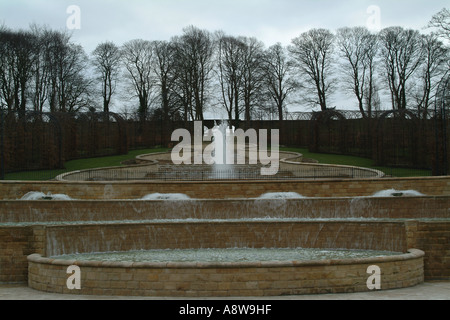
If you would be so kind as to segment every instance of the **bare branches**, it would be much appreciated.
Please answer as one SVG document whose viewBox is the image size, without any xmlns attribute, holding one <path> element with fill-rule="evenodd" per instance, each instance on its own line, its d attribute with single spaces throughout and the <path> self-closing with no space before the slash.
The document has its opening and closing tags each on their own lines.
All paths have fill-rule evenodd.
<svg viewBox="0 0 450 320">
<path fill-rule="evenodd" d="M 292 40 L 292 44 L 289 49 L 299 73 L 299 77 L 302 77 L 302 88 L 305 92 L 305 99 L 311 103 L 319 105 L 322 111 L 327 110 L 328 107 L 327 102 L 329 95 L 334 89 L 334 81 L 332 77 L 332 55 L 334 47 L 334 36 L 330 31 L 323 29 L 313 29 Z"/>
<path fill-rule="evenodd" d="M 433 16 L 428 26 L 429 28 L 433 28 L 437 29 L 436 32 L 438 36 L 443 38 L 447 40 L 448 42 L 450 39 L 450 12 L 447 8 L 443 8 L 442 10 Z"/>
<path fill-rule="evenodd" d="M 152 70 L 153 56 L 153 44 L 149 41 L 140 39 L 136 39 L 130 41 L 123 45 L 122 49 L 122 53 L 124 65 L 127 72 L 126 76 L 139 101 L 138 113 L 145 118 L 150 108 L 152 91 L 155 85 L 155 81 Z"/>
<path fill-rule="evenodd" d="M 178 101 L 176 93 L 176 86 L 178 75 L 176 68 L 176 48 L 173 43 L 164 41 L 156 41 L 153 43 L 155 56 L 153 68 L 155 73 L 158 85 L 160 89 L 161 112 L 162 118 L 166 122 L 179 116 L 181 107 Z"/>
<path fill-rule="evenodd" d="M 267 49 L 264 59 L 265 81 L 268 93 L 270 97 L 276 106 L 280 121 L 284 120 L 284 115 L 286 104 L 286 100 L 291 93 L 298 88 L 298 84 L 292 77 L 292 64 L 288 57 L 287 50 L 279 43 L 278 43 Z"/>
<path fill-rule="evenodd" d="M 378 50 L 378 40 L 377 36 L 371 33 L 366 28 L 358 27 L 353 28 L 343 28 L 338 30 L 337 35 L 337 44 L 340 52 L 345 61 L 343 64 L 343 73 L 345 76 L 344 82 L 347 83 L 347 87 L 356 96 L 358 103 L 359 109 L 363 117 L 371 117 L 373 106 L 373 102 L 376 95 L 375 80 L 375 60 Z"/>
<path fill-rule="evenodd" d="M 380 34 L 381 46 L 381 54 L 385 68 L 385 74 L 391 94 L 392 102 L 392 109 L 397 110 L 406 109 L 408 102 L 407 98 L 408 84 L 410 79 L 414 73 L 419 67 L 423 58 L 423 53 L 420 32 L 413 30 L 406 30 L 400 27 L 391 27 L 382 30 Z"/>
<path fill-rule="evenodd" d="M 199 29 L 193 26 L 184 29 L 181 37 L 173 38 L 176 45 L 176 53 L 177 67 L 180 77 L 178 78 L 179 96 L 184 105 L 185 117 L 189 114 L 191 120 L 203 120 L 207 102 L 209 97 L 208 92 L 214 64 L 214 45 L 211 34 L 208 31 Z"/>
<path fill-rule="evenodd" d="M 246 46 L 244 42 L 237 38 L 222 34 L 217 41 L 217 59 L 218 77 L 221 90 L 222 103 L 227 113 L 230 126 L 235 115 L 235 120 L 238 120 L 240 112 L 240 103 L 244 73 L 244 57 L 246 49 Z"/>
<path fill-rule="evenodd" d="M 422 45 L 423 57 L 421 65 L 417 72 L 416 81 L 416 89 L 412 95 L 415 100 L 415 103 L 420 114 L 425 118 L 435 94 L 436 88 L 442 77 L 448 69 L 449 53 L 449 48 L 444 46 L 442 42 L 433 34 L 422 36 Z"/>
<path fill-rule="evenodd" d="M 255 38 L 240 37 L 245 45 L 245 50 L 243 68 L 243 73 L 242 96 L 244 107 L 244 116 L 246 121 L 250 121 L 256 108 L 263 104 L 264 78 L 263 62 L 264 56 L 264 44 Z"/>
<path fill-rule="evenodd" d="M 111 42 L 105 42 L 98 45 L 92 54 L 93 58 L 93 64 L 98 75 L 98 79 L 101 85 L 101 92 L 103 100 L 103 112 L 109 112 L 112 95 L 115 91 L 121 64 L 121 52 L 118 46 Z"/>
<path fill-rule="evenodd" d="M 450 10 L 444 8 L 431 19 L 429 26 L 437 33 L 423 34 L 416 30 L 407 30 L 400 27 L 386 28 L 376 35 L 361 27 L 339 29 L 335 34 L 325 29 L 312 29 L 294 38 L 288 47 L 277 44 L 267 48 L 258 39 L 241 36 L 231 36 L 219 31 L 214 36 L 208 31 L 192 26 L 183 29 L 182 34 L 166 41 L 132 40 L 119 47 L 110 41 L 101 43 L 87 56 L 82 47 L 72 43 L 70 34 L 34 25 L 27 31 L 13 31 L 0 24 L 0 106 L 12 111 L 31 109 L 38 111 L 65 112 L 94 108 L 101 104 L 105 113 L 111 110 L 114 95 L 121 89 L 123 103 L 145 117 L 150 116 L 167 122 L 172 119 L 203 120 L 208 110 L 217 105 L 225 111 L 230 122 L 268 116 L 283 120 L 291 96 L 299 96 L 298 107 L 318 107 L 322 110 L 328 110 L 334 93 L 350 92 L 362 115 L 369 118 L 382 102 L 379 92 L 391 98 L 393 109 L 415 108 L 425 114 L 435 94 L 436 84 L 449 67 L 447 42 L 450 38 Z M 93 91 L 94 79 L 99 90 Z"/>
<path fill-rule="evenodd" d="M 25 31 L 21 31 L 15 32 L 5 29 L 0 32 L 0 98 L 2 105 L 6 105 L 9 110 L 14 110 L 24 112 L 26 108 L 28 93 L 28 86 L 33 76 L 34 70 L 34 65 L 37 55 L 37 39 L 31 32 Z"/>
</svg>

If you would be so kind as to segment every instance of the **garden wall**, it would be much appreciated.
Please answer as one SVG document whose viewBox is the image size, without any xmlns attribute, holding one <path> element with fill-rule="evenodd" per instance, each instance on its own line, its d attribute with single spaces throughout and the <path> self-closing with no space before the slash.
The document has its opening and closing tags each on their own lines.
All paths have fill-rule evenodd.
<svg viewBox="0 0 450 320">
<path fill-rule="evenodd" d="M 0 282 L 27 282 L 27 254 L 38 253 L 45 256 L 75 253 L 131 250 L 200 248 L 249 247 L 324 248 L 382 250 L 404 252 L 412 247 L 425 251 L 424 271 L 426 280 L 450 280 L 450 257 L 448 246 L 450 235 L 450 221 L 418 221 L 410 220 L 405 222 L 381 221 L 340 221 L 277 221 L 241 222 L 235 221 L 211 222 L 181 222 L 109 223 L 44 226 L 0 226 L 0 240 L 2 244 L 0 251 Z"/>
<path fill-rule="evenodd" d="M 414 286 L 423 282 L 423 253 L 419 250 L 412 250 L 408 253 L 400 256 L 362 259 L 350 259 L 339 261 L 283 262 L 231 263 L 224 264 L 198 263 L 143 263 L 103 262 L 77 262 L 81 275 L 79 290 L 69 290 L 66 286 L 68 265 L 74 262 L 49 259 L 36 255 L 29 256 L 29 285 L 34 289 L 51 292 L 70 294 L 117 295 L 126 296 L 183 297 L 262 296 L 274 296 L 308 294 L 354 292 L 367 291 L 367 271 L 370 266 L 377 265 L 382 271 L 380 289 L 384 290 Z"/>
<path fill-rule="evenodd" d="M 377 192 L 390 189 L 405 190 L 414 190 L 428 196 L 450 195 L 450 177 L 427 177 L 423 178 L 399 178 L 365 179 L 304 180 L 284 181 L 215 181 L 193 182 L 174 181 L 118 182 L 26 182 L 8 181 L 0 182 L 0 199 L 19 199 L 28 192 L 40 192 L 58 194 L 65 194 L 75 199 L 136 199 L 152 193 L 182 193 L 192 198 L 205 199 L 250 198 L 258 197 L 265 193 L 272 192 L 295 192 L 307 197 L 344 197 L 369 196 Z"/>
</svg>

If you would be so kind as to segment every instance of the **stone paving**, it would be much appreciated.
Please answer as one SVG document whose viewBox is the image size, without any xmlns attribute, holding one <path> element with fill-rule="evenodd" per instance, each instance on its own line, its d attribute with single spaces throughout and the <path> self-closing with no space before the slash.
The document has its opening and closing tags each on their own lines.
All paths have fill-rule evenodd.
<svg viewBox="0 0 450 320">
<path fill-rule="evenodd" d="M 385 290 L 370 292 L 342 294 L 306 295 L 298 296 L 292 296 L 256 298 L 243 298 L 239 297 L 219 298 L 219 300 L 450 300 L 450 281 L 438 281 L 434 282 L 426 282 L 420 285 L 414 287 L 394 290 Z M 25 285 L 9 284 L 0 284 L 0 300 L 194 300 L 196 299 L 176 298 L 129 297 L 115 296 L 113 297 L 107 296 L 67 295 L 41 292 L 29 288 Z M 215 299 L 212 297 L 200 299 L 202 300 Z"/>
</svg>

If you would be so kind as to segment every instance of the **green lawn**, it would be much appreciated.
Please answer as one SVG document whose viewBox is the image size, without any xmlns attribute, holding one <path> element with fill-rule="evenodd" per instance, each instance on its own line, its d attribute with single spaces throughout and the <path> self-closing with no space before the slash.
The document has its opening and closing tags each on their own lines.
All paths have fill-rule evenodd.
<svg viewBox="0 0 450 320">
<path fill-rule="evenodd" d="M 383 172 L 387 175 L 398 177 L 431 176 L 431 170 L 423 170 L 407 168 L 401 168 L 381 167 L 373 165 L 373 160 L 370 159 L 352 156 L 329 154 L 310 153 L 308 149 L 302 148 L 280 148 L 280 150 L 287 151 L 292 151 L 301 153 L 305 158 L 309 158 L 314 159 L 324 164 L 329 164 L 348 165 L 362 167 L 375 169 L 379 170 Z"/>
<path fill-rule="evenodd" d="M 120 166 L 123 161 L 134 159 L 138 155 L 157 152 L 166 152 L 170 149 L 161 148 L 157 149 L 147 149 L 130 151 L 127 155 L 112 156 L 106 157 L 84 159 L 69 161 L 65 163 L 65 169 L 21 172 L 6 174 L 5 180 L 20 180 L 35 181 L 50 180 L 62 173 L 80 170 L 108 167 Z M 373 160 L 359 157 L 340 155 L 310 153 L 307 149 L 301 148 L 281 148 L 282 151 L 292 151 L 302 153 L 305 158 L 311 158 L 325 164 L 332 164 L 347 165 L 370 168 L 376 169 L 384 172 L 386 175 L 398 177 L 428 176 L 432 175 L 430 170 L 420 170 L 405 168 L 393 168 L 373 166 Z"/>
<path fill-rule="evenodd" d="M 150 149 L 134 150 L 125 155 L 112 156 L 95 158 L 82 159 L 69 161 L 65 163 L 65 169 L 55 170 L 47 170 L 10 173 L 5 175 L 5 180 L 26 180 L 33 181 L 48 180 L 52 179 L 58 175 L 67 172 L 90 169 L 108 167 L 120 166 L 123 161 L 135 159 L 137 155 L 159 152 L 165 152 L 170 149 L 160 148 L 156 149 Z"/>
</svg>

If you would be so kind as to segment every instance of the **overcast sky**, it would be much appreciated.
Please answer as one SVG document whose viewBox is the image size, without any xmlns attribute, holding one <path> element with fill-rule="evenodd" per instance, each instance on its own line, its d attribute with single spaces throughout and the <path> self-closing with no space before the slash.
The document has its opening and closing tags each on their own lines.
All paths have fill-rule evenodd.
<svg viewBox="0 0 450 320">
<path fill-rule="evenodd" d="M 0 23 L 14 29 L 27 29 L 33 23 L 59 30 L 69 29 L 72 33 L 72 41 L 82 45 L 89 55 L 100 42 L 112 41 L 119 46 L 132 39 L 160 40 L 169 40 L 174 36 L 182 34 L 182 29 L 190 25 L 211 31 L 222 30 L 230 35 L 254 37 L 264 42 L 267 47 L 278 42 L 288 46 L 292 39 L 313 28 L 326 28 L 334 31 L 341 27 L 366 26 L 377 29 L 393 26 L 401 26 L 405 28 L 411 28 L 427 32 L 424 28 L 435 14 L 445 7 L 449 8 L 448 0 L 0 0 Z M 342 109 L 355 108 L 355 101 L 350 97 L 345 98 L 341 95 L 336 98 L 336 107 Z"/>
<path fill-rule="evenodd" d="M 129 40 L 140 38 L 150 40 L 168 40 L 173 36 L 181 34 L 184 27 L 191 25 L 211 31 L 222 30 L 231 35 L 253 36 L 264 42 L 268 46 L 278 42 L 289 44 L 291 39 L 310 29 L 319 27 L 334 30 L 340 27 L 373 25 L 378 13 L 368 9 L 379 8 L 380 28 L 397 25 L 409 28 L 421 29 L 427 24 L 433 15 L 448 5 L 448 0 L 291 0 L 75 0 L 0 0 L 0 22 L 13 29 L 28 28 L 31 23 L 48 26 L 55 29 L 66 29 L 68 20 L 73 32 L 73 41 L 84 46 L 88 54 L 100 43 L 107 40 L 120 45 Z M 67 9 L 74 5 L 79 9 L 79 14 Z M 77 18 L 78 26 L 75 21 L 71 18 Z"/>
</svg>

